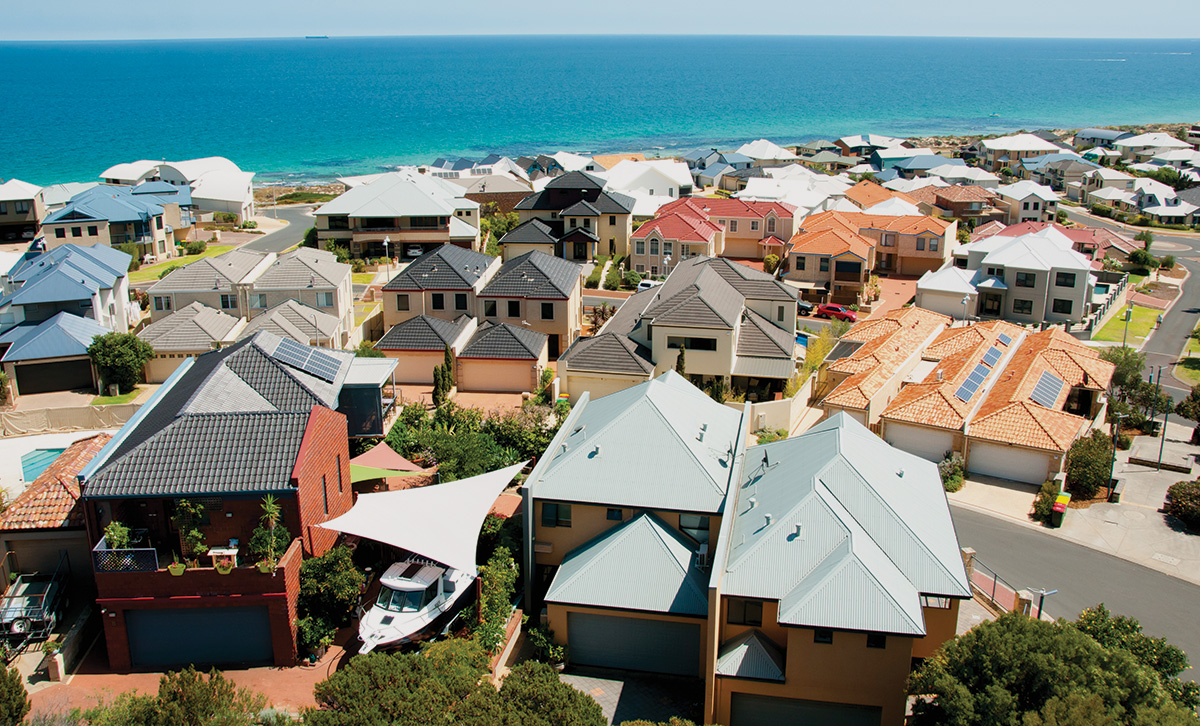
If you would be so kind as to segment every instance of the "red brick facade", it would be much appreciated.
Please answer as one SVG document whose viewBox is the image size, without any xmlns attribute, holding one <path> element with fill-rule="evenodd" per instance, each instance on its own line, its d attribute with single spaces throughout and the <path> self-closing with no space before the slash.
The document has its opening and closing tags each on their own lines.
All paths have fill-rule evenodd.
<svg viewBox="0 0 1200 726">
<path fill-rule="evenodd" d="M 307 556 L 319 556 L 332 547 L 339 536 L 336 532 L 315 526 L 347 512 L 354 503 L 350 477 L 347 420 L 344 415 L 323 407 L 313 407 L 291 478 L 297 491 L 301 536 Z"/>
</svg>

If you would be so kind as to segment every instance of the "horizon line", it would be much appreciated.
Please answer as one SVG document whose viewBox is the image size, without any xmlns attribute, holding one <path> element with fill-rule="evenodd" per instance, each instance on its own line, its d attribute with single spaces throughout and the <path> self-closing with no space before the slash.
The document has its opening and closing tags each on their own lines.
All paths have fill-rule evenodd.
<svg viewBox="0 0 1200 726">
<path fill-rule="evenodd" d="M 263 35 L 203 36 L 142 38 L 136 37 L 51 38 L 0 38 L 0 43 L 26 44 L 45 43 L 87 43 L 120 42 L 156 43 L 184 41 L 204 41 L 314 39 L 346 40 L 355 39 L 468 38 L 477 39 L 482 37 L 501 38 L 553 37 L 594 38 L 651 38 L 655 37 L 688 38 L 732 37 L 739 38 L 809 38 L 951 40 L 1054 40 L 1077 41 L 1100 40 L 1149 41 L 1200 41 L 1200 37 L 1192 36 L 1069 36 L 1041 35 L 1014 36 L 1000 35 L 917 35 L 911 34 L 767 33 L 682 33 L 660 32 L 594 33 L 568 32 L 520 33 L 467 32 L 451 34 L 442 33 L 323 35 L 297 35 L 293 34 Z"/>
</svg>

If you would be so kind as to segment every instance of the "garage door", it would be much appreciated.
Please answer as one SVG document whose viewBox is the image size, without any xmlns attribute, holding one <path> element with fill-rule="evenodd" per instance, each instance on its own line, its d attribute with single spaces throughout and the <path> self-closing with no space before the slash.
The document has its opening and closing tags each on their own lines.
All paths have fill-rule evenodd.
<svg viewBox="0 0 1200 726">
<path fill-rule="evenodd" d="M 15 366 L 19 393 L 23 395 L 56 391 L 79 389 L 94 389 L 91 364 L 89 360 L 76 360 L 19 365 Z"/>
<path fill-rule="evenodd" d="M 902 450 L 932 461 L 936 463 L 942 461 L 946 452 L 953 448 L 953 435 L 948 432 L 941 432 L 889 422 L 886 426 L 884 439 L 890 444 Z"/>
<path fill-rule="evenodd" d="M 1033 484 L 1041 484 L 1047 480 L 1049 465 L 1047 456 L 1033 451 L 991 444 L 973 443 L 969 447 L 967 466 L 969 472 L 977 474 Z"/>
<path fill-rule="evenodd" d="M 789 699 L 740 693 L 732 695 L 730 726 L 778 726 L 782 724 L 801 726 L 879 726 L 881 719 L 880 708 Z"/>
<path fill-rule="evenodd" d="M 584 613 L 568 613 L 569 648 L 571 661 L 575 664 L 692 676 L 698 676 L 701 634 L 700 624 L 659 621 Z"/>
<path fill-rule="evenodd" d="M 274 662 L 269 615 L 266 606 L 252 607 L 223 607 L 125 611 L 125 617 L 132 665 L 139 668 L 194 665 L 269 664 Z"/>
</svg>

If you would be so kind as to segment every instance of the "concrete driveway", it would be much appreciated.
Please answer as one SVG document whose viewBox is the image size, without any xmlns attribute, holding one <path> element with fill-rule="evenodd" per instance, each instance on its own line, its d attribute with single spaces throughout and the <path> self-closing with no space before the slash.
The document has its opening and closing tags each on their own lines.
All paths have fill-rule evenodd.
<svg viewBox="0 0 1200 726">
<path fill-rule="evenodd" d="M 702 716 L 704 693 L 703 680 L 579 667 L 572 668 L 561 676 L 562 681 L 591 696 L 599 703 L 609 724 L 619 724 L 626 721 L 641 720 L 652 722 L 667 722 L 673 715 L 700 723 Z"/>
</svg>

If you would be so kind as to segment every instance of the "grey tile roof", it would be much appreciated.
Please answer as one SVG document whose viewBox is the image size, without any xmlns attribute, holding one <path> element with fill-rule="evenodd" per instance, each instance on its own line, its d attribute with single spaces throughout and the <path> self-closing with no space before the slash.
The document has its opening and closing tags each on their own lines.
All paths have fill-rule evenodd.
<svg viewBox="0 0 1200 726">
<path fill-rule="evenodd" d="M 553 256 L 540 251 L 532 251 L 506 261 L 479 294 L 481 296 L 518 297 L 548 299 L 553 298 L 569 298 L 581 283 L 582 265 Z"/>
<path fill-rule="evenodd" d="M 754 299 L 780 300 L 784 301 L 797 299 L 797 292 L 771 275 L 742 264 L 723 258 L 703 258 L 709 266 L 731 285 L 747 298 Z"/>
<path fill-rule="evenodd" d="M 519 225 L 511 230 L 501 238 L 500 243 L 553 244 L 558 240 L 558 234 L 554 228 L 541 219 L 533 218 Z"/>
<path fill-rule="evenodd" d="M 706 616 L 708 611 L 707 577 L 694 566 L 696 544 L 651 513 L 642 513 L 622 524 L 612 528 L 567 554 L 556 573 L 544 600 L 549 602 L 697 616 Z"/>
<path fill-rule="evenodd" d="M 744 450 L 746 432 L 741 430 L 741 412 L 717 403 L 672 370 L 653 380 L 589 401 L 579 410 L 570 429 L 560 433 L 560 446 L 546 452 L 530 484 L 534 498 L 652 509 L 720 513 L 735 467 L 734 457 Z"/>
<path fill-rule="evenodd" d="M 257 345 L 251 345 L 243 348 L 226 359 L 222 368 L 215 372 L 213 378 L 200 388 L 184 410 L 185 413 L 248 410 L 243 406 L 250 406 L 250 402 L 230 393 L 225 387 L 212 385 L 224 377 L 235 378 L 263 398 L 270 409 L 281 411 L 292 411 L 305 410 L 323 403 L 314 393 L 305 386 L 281 363 L 273 358 Z M 251 410 L 264 410 L 256 405 Z"/>
<path fill-rule="evenodd" d="M 332 252 L 302 247 L 278 257 L 253 283 L 254 290 L 293 289 L 309 287 L 322 288 L 337 287 L 342 284 L 351 273 L 351 265 L 337 262 Z"/>
<path fill-rule="evenodd" d="M 306 411 L 203 414 L 180 417 L 147 439 L 133 451 L 103 468 L 86 482 L 84 491 L 86 498 L 213 495 L 292 491 L 291 475 L 310 414 Z"/>
<path fill-rule="evenodd" d="M 278 336 L 290 338 L 305 345 L 309 344 L 318 338 L 329 338 L 337 333 L 341 321 L 338 317 L 304 304 L 293 299 L 289 299 L 260 313 L 250 320 L 245 329 L 239 334 L 239 338 L 252 336 L 261 330 L 266 330 Z"/>
<path fill-rule="evenodd" d="M 199 302 L 193 302 L 170 315 L 151 324 L 138 333 L 138 337 L 152 346 L 156 352 L 171 351 L 206 351 L 212 349 L 214 343 L 223 340 L 239 322 L 239 318 L 227 314 L 209 307 Z"/>
<path fill-rule="evenodd" d="M 481 324 L 460 352 L 459 358 L 511 359 L 538 359 L 547 345 L 547 335 L 542 333 L 507 323 L 486 322 Z"/>
<path fill-rule="evenodd" d="M 719 651 L 716 667 L 716 674 L 722 676 L 783 682 L 785 678 L 785 657 L 780 648 L 759 630 L 749 630 L 744 633 L 722 644 Z"/>
<path fill-rule="evenodd" d="M 582 200 L 564 209 L 560 212 L 560 216 L 580 216 L 597 217 L 601 214 L 599 209 L 585 200 Z"/>
<path fill-rule="evenodd" d="M 448 289 L 463 290 L 470 289 L 489 267 L 495 258 L 491 256 L 449 244 L 445 244 L 419 257 L 384 286 L 384 290 L 392 291 L 438 289 Z"/>
<path fill-rule="evenodd" d="M 797 437 L 747 449 L 737 498 L 727 504 L 728 516 L 734 516 L 726 559 L 722 588 L 727 595 L 780 600 L 780 624 L 918 635 L 925 633 L 919 594 L 965 598 L 971 595 L 948 507 L 935 464 L 894 448 L 842 412 Z"/>
<path fill-rule="evenodd" d="M 559 364 L 564 370 L 575 371 L 590 371 L 650 376 L 655 368 L 649 349 L 638 344 L 624 334 L 604 332 L 595 337 L 578 337 L 559 359 Z"/>
<path fill-rule="evenodd" d="M 632 213 L 635 201 L 632 197 L 615 192 L 603 191 L 604 182 L 593 175 L 577 171 L 558 176 L 548 183 L 545 189 L 525 197 L 514 208 L 521 211 L 558 211 L 570 207 L 580 201 L 581 196 L 598 214 L 615 215 Z M 562 201 L 565 197 L 570 200 L 566 203 Z M 568 193 L 575 192 L 575 196 Z"/>
<path fill-rule="evenodd" d="M 201 259 L 174 270 L 149 288 L 149 294 L 182 291 L 232 290 L 232 284 L 241 282 L 252 269 L 263 261 L 265 254 L 241 249 L 235 249 L 215 257 Z"/>
<path fill-rule="evenodd" d="M 453 322 L 448 321 L 426 315 L 418 315 L 393 326 L 374 347 L 379 350 L 418 350 L 441 351 L 457 339 L 470 319 L 467 315 L 461 316 Z"/>
<path fill-rule="evenodd" d="M 794 355 L 795 340 L 794 335 L 776 325 L 750 308 L 746 308 L 743 312 L 739 333 L 736 355 L 741 356 L 785 358 L 791 359 Z"/>
<path fill-rule="evenodd" d="M 625 300 L 610 319 L 602 327 L 601 332 L 611 332 L 625 335 L 636 329 L 645 310 L 656 298 L 659 292 L 659 286 L 638 292 Z"/>
<path fill-rule="evenodd" d="M 733 329 L 743 309 L 745 298 L 714 270 L 700 263 L 686 265 L 690 260 L 676 267 L 663 285 L 657 287 L 658 299 L 644 311 L 655 323 L 688 327 L 720 328 Z"/>
<path fill-rule="evenodd" d="M 554 178 L 546 186 L 547 188 L 558 189 L 583 189 L 602 190 L 604 186 L 604 181 L 598 177 L 583 171 L 572 171 Z"/>
</svg>

